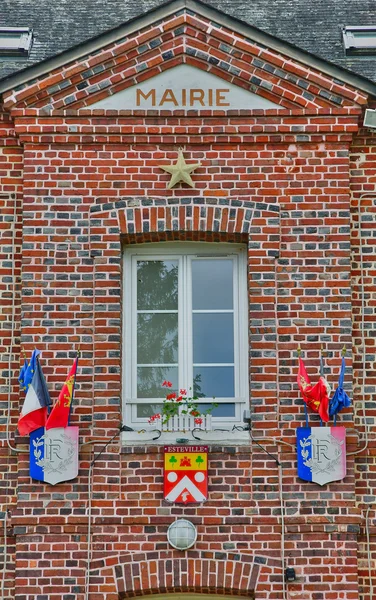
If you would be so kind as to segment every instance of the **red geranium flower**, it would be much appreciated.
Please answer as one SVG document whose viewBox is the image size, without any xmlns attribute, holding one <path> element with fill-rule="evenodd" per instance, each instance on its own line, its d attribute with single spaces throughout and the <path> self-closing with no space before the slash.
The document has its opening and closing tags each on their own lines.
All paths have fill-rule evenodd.
<svg viewBox="0 0 376 600">
<path fill-rule="evenodd" d="M 200 413 L 196 410 L 192 410 L 190 413 L 192 416 L 197 417 L 198 417 Z"/>
<path fill-rule="evenodd" d="M 176 402 L 181 402 L 183 400 L 183 396 L 181 395 L 180 395 L 176 398 Z"/>
<path fill-rule="evenodd" d="M 169 381 L 165 380 L 164 382 L 163 380 L 162 386 L 170 388 L 172 387 L 172 383 Z"/>
<path fill-rule="evenodd" d="M 187 392 L 186 389 L 180 389 L 180 393 L 182 396 L 186 396 Z"/>
<path fill-rule="evenodd" d="M 167 400 L 171 400 L 176 398 L 176 393 L 174 392 L 172 393 L 167 395 L 166 398 Z"/>
<path fill-rule="evenodd" d="M 199 425 L 202 424 L 203 420 L 202 418 L 198 417 L 197 416 L 194 420 L 195 424 Z"/>
<path fill-rule="evenodd" d="M 151 424 L 155 421 L 161 418 L 161 417 L 160 413 L 157 413 L 153 415 L 149 418 L 148 422 Z"/>
</svg>

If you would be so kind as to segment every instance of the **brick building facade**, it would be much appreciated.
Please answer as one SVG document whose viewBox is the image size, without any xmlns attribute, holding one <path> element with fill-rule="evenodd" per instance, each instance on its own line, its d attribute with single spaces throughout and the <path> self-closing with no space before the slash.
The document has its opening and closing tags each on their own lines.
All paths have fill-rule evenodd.
<svg viewBox="0 0 376 600">
<path fill-rule="evenodd" d="M 1 284 L 2 308 L 0 406 L 0 478 L 2 598 L 20 600 L 114 600 L 145 594 L 238 595 L 263 600 L 371 600 L 376 583 L 376 518 L 375 357 L 375 136 L 363 127 L 364 109 L 374 106 L 376 86 L 371 80 L 305 53 L 202 3 L 177 1 L 62 54 L 3 79 L 0 121 Z M 91 463 L 124 420 L 126 402 L 124 364 L 135 350 L 123 343 L 127 321 L 124 252 L 135 245 L 152 243 L 151 253 L 168 242 L 176 253 L 183 243 L 196 242 L 200 253 L 209 242 L 220 248 L 240 247 L 247 257 L 247 356 L 237 357 L 246 367 L 253 436 L 270 454 L 264 452 L 234 418 L 235 426 L 201 437 L 209 447 L 209 495 L 208 502 L 184 506 L 163 501 L 163 449 L 167 436 L 155 440 L 147 424 L 115 438 L 95 463 Z M 72 420 L 80 432 L 79 475 L 75 480 L 50 486 L 29 478 L 28 439 L 16 434 L 21 398 L 17 379 L 24 349 L 28 356 L 36 346 L 42 351 L 41 364 L 54 402 L 79 346 L 81 353 Z M 296 428 L 304 424 L 304 410 L 296 383 L 298 346 L 313 381 L 317 377 L 322 349 L 325 355 L 325 375 L 333 388 L 338 380 L 342 347 L 346 347 L 346 388 L 354 403 L 338 417 L 347 430 L 347 478 L 321 487 L 296 477 Z M 221 106 L 221 98 L 196 96 L 188 107 L 172 97 L 152 107 L 123 107 L 119 106 L 120 95 L 184 65 L 216 77 L 223 89 L 239 89 L 249 94 L 251 108 Z M 178 518 L 185 518 L 197 525 L 197 543 L 187 551 L 174 550 L 167 541 L 167 527 Z M 180 147 L 188 164 L 201 163 L 192 175 L 194 189 L 180 182 L 169 190 L 170 176 L 159 167 L 175 163 Z M 285 567 L 295 568 L 296 581 L 284 584 Z"/>
</svg>

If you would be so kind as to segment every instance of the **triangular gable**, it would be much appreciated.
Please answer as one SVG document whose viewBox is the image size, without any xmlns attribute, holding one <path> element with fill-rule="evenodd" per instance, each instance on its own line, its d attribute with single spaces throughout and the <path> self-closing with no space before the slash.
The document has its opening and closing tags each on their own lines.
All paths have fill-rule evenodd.
<svg viewBox="0 0 376 600">
<path fill-rule="evenodd" d="M 364 105 L 367 100 L 367 95 L 348 85 L 343 85 L 337 80 L 274 49 L 268 49 L 262 44 L 247 37 L 243 31 L 231 30 L 199 13 L 193 14 L 191 10 L 183 9 L 177 14 L 169 14 L 137 32 L 133 23 L 133 34 L 100 48 L 62 67 L 57 68 L 40 78 L 4 94 L 4 107 L 28 107 L 60 110 L 110 106 L 117 109 L 122 100 L 128 101 L 135 90 L 147 80 L 164 81 L 180 76 L 176 68 L 185 65 L 224 81 L 224 89 L 230 89 L 235 105 L 223 109 L 234 109 L 236 104 L 236 90 L 238 94 L 238 108 L 272 107 L 317 109 L 324 108 L 340 108 Z M 181 108 L 180 104 L 175 108 L 173 99 L 169 106 L 151 107 L 167 109 Z M 127 90 L 135 87 L 130 96 Z M 123 93 L 115 101 L 114 96 Z M 209 108 L 197 105 L 193 108 Z M 256 96 L 260 103 L 257 107 Z"/>
</svg>

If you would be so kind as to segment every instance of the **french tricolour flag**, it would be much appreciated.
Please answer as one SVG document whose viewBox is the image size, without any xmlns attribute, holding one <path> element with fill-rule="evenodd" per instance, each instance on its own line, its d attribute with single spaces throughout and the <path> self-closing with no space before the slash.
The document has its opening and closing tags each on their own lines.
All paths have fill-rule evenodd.
<svg viewBox="0 0 376 600">
<path fill-rule="evenodd" d="M 39 361 L 37 358 L 40 353 L 39 349 L 34 351 L 24 377 L 24 386 L 26 393 L 25 399 L 18 422 L 18 430 L 21 436 L 27 435 L 31 432 L 45 425 L 48 413 L 48 407 L 51 403 L 49 394 Z"/>
</svg>

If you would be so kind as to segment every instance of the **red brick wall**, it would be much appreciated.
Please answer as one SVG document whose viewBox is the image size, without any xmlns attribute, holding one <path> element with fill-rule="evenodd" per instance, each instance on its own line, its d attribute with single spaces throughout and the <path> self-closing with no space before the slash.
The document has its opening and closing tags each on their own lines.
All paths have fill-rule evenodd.
<svg viewBox="0 0 376 600">
<path fill-rule="evenodd" d="M 115 432 L 121 420 L 122 249 L 125 244 L 168 240 L 237 241 L 248 245 L 250 402 L 253 418 L 253 436 L 281 461 L 282 469 L 254 444 L 209 447 L 209 501 L 202 506 L 178 507 L 162 501 L 162 446 L 112 444 L 93 467 L 92 499 L 90 600 L 113 600 L 151 592 L 187 591 L 241 594 L 265 600 L 283 599 L 281 552 L 282 540 L 280 488 L 285 510 L 285 563 L 296 569 L 297 581 L 288 585 L 289 595 L 304 600 L 371 600 L 366 558 L 365 505 L 373 501 L 374 437 L 364 453 L 347 457 L 347 479 L 321 488 L 296 478 L 295 429 L 304 423 L 304 412 L 296 387 L 297 348 L 300 344 L 309 373 L 317 378 L 321 346 L 326 352 L 326 375 L 332 386 L 337 382 L 342 346 L 347 350 L 346 386 L 356 405 L 339 419 L 348 429 L 348 453 L 355 452 L 364 445 L 360 340 L 359 245 L 355 196 L 373 187 L 372 140 L 362 133 L 353 141 L 365 95 L 226 31 L 201 19 L 181 15 L 147 34 L 138 31 L 124 48 L 123 42 L 6 94 L 6 107 L 13 117 L 0 122 L 0 158 L 2 217 L 2 349 L 0 400 L 5 416 L 0 425 L 2 471 L 1 511 L 9 510 L 8 554 L 5 598 L 20 600 L 84 600 L 88 549 L 89 470 L 92 458 Z M 252 89 L 286 108 L 263 112 L 148 112 L 75 110 L 137 81 L 127 70 L 142 45 L 161 34 L 161 47 L 155 53 L 144 50 L 143 65 L 160 71 L 184 60 L 179 49 L 183 34 L 187 47 L 199 49 L 209 59 L 186 57 L 186 61 L 209 70 L 210 56 L 222 59 L 224 43 L 231 68 L 247 65 L 248 72 L 224 78 L 244 87 L 251 76 L 259 79 Z M 14 435 L 20 403 L 16 378 L 21 344 L 29 354 L 35 346 L 43 351 L 42 365 L 54 401 L 79 344 L 82 352 L 72 420 L 81 430 L 80 472 L 77 480 L 52 487 L 29 479 L 27 453 L 12 454 L 5 442 L 7 420 Z M 365 238 L 367 321 L 367 406 L 369 423 L 373 425 L 373 267 L 368 249 L 373 241 L 373 199 L 362 202 Z M 166 542 L 167 526 L 180 515 L 198 525 L 198 543 L 188 552 L 173 551 Z M 167 191 L 168 176 L 158 166 L 174 161 L 181 145 L 186 160 L 203 164 L 194 174 L 195 189 L 180 185 Z M 17 212 L 15 276 L 22 274 L 22 286 L 12 277 L 9 239 L 15 201 Z M 12 344 L 11 412 L 8 416 L 8 355 Z M 374 511 L 370 512 L 372 553 L 376 556 Z M 15 335 L 11 345 L 11 299 L 15 298 Z M 111 84 L 100 93 L 86 88 L 108 80 Z M 16 437 L 17 450 L 27 450 L 27 439 Z M 309 99 L 304 94 L 302 80 L 309 82 Z M 66 114 L 54 109 L 74 105 Z M 23 181 L 19 168 L 24 161 Z"/>
<path fill-rule="evenodd" d="M 79 424 L 82 442 L 113 435 L 121 419 L 121 244 L 168 239 L 234 240 L 249 244 L 251 398 L 253 414 L 253 434 L 283 461 L 282 487 L 286 513 L 286 563 L 296 568 L 298 579 L 289 589 L 301 598 L 358 598 L 357 569 L 357 536 L 361 516 L 355 504 L 354 463 L 349 456 L 347 480 L 323 488 L 297 480 L 295 452 L 266 438 L 295 443 L 295 428 L 303 423 L 303 409 L 295 387 L 297 345 L 301 344 L 309 371 L 316 374 L 321 345 L 328 351 L 327 374 L 332 384 L 336 382 L 342 345 L 351 348 L 349 148 L 357 117 L 290 117 L 284 114 L 274 120 L 272 133 L 268 118 L 245 116 L 226 118 L 138 118 L 136 123 L 120 118 L 18 115 L 15 122 L 17 135 L 24 147 L 24 165 L 21 343 L 29 353 L 35 345 L 43 351 L 43 367 L 54 400 L 79 343 L 82 354 L 72 423 Z M 210 497 L 203 507 L 170 507 L 162 500 L 162 456 L 160 447 L 120 447 L 115 443 L 95 466 L 93 475 L 91 600 L 120 598 L 145 591 L 188 590 L 255 594 L 255 598 L 282 599 L 281 530 L 278 470 L 275 463 L 255 446 L 210 449 Z M 29 479 L 27 453 L 12 459 L 16 464 L 18 492 L 10 522 L 16 546 L 15 598 L 84 598 L 87 545 L 88 467 L 94 451 L 90 446 L 81 446 L 79 479 L 53 488 Z M 176 158 L 175 141 L 185 145 L 185 160 L 200 160 L 203 166 L 195 174 L 196 190 L 180 186 L 166 192 L 167 175 L 157 167 Z M 166 541 L 167 526 L 182 514 L 198 524 L 199 538 L 195 547 L 184 554 L 171 550 Z M 16 427 L 18 400 L 14 381 L 12 431 Z M 353 426 L 350 411 L 340 419 L 349 427 Z M 355 449 L 356 438 L 349 433 L 350 451 Z M 292 130 L 297 119 L 300 123 L 299 135 Z M 25 448 L 27 440 L 17 439 L 18 447 Z M 173 137 L 164 139 L 166 126 Z M 222 122 L 220 134 L 214 130 Z"/>
<path fill-rule="evenodd" d="M 8 406 L 14 420 L 18 414 L 18 392 L 15 381 L 19 363 L 20 347 L 19 343 L 20 329 L 20 291 L 22 219 L 23 155 L 19 141 L 15 135 L 13 124 L 7 115 L 1 113 L 0 120 L 0 286 L 1 305 L 0 322 L 0 440 L 0 513 L 1 517 L 0 546 L 4 550 L 4 541 L 7 540 L 8 560 L 4 574 L 3 551 L 0 556 L 0 568 L 10 597 L 14 596 L 14 539 L 9 518 L 17 503 L 17 455 L 11 452 L 6 442 L 8 417 Z M 4 537 L 4 525 L 7 531 Z"/>
<path fill-rule="evenodd" d="M 361 442 L 360 447 L 364 449 L 356 459 L 356 500 L 362 515 L 361 531 L 358 539 L 359 573 L 360 590 L 364 593 L 364 598 L 369 598 L 369 565 L 367 553 L 367 540 L 366 523 L 368 519 L 369 529 L 373 586 L 376 591 L 375 572 L 376 548 L 375 540 L 376 494 L 375 476 L 376 464 L 375 423 L 376 413 L 374 403 L 374 395 L 376 382 L 374 370 L 375 352 L 375 336 L 374 297 L 375 281 L 374 236 L 376 209 L 375 174 L 374 157 L 376 140 L 370 131 L 361 130 L 359 134 L 354 140 L 351 152 L 351 182 L 352 198 L 351 202 L 352 222 L 351 240 L 352 246 L 353 332 L 354 374 L 354 393 L 357 400 L 355 419 L 356 428 L 361 432 Z M 366 444 L 363 407 L 366 411 L 369 443 Z M 362 317 L 362 304 L 365 311 Z"/>
</svg>

